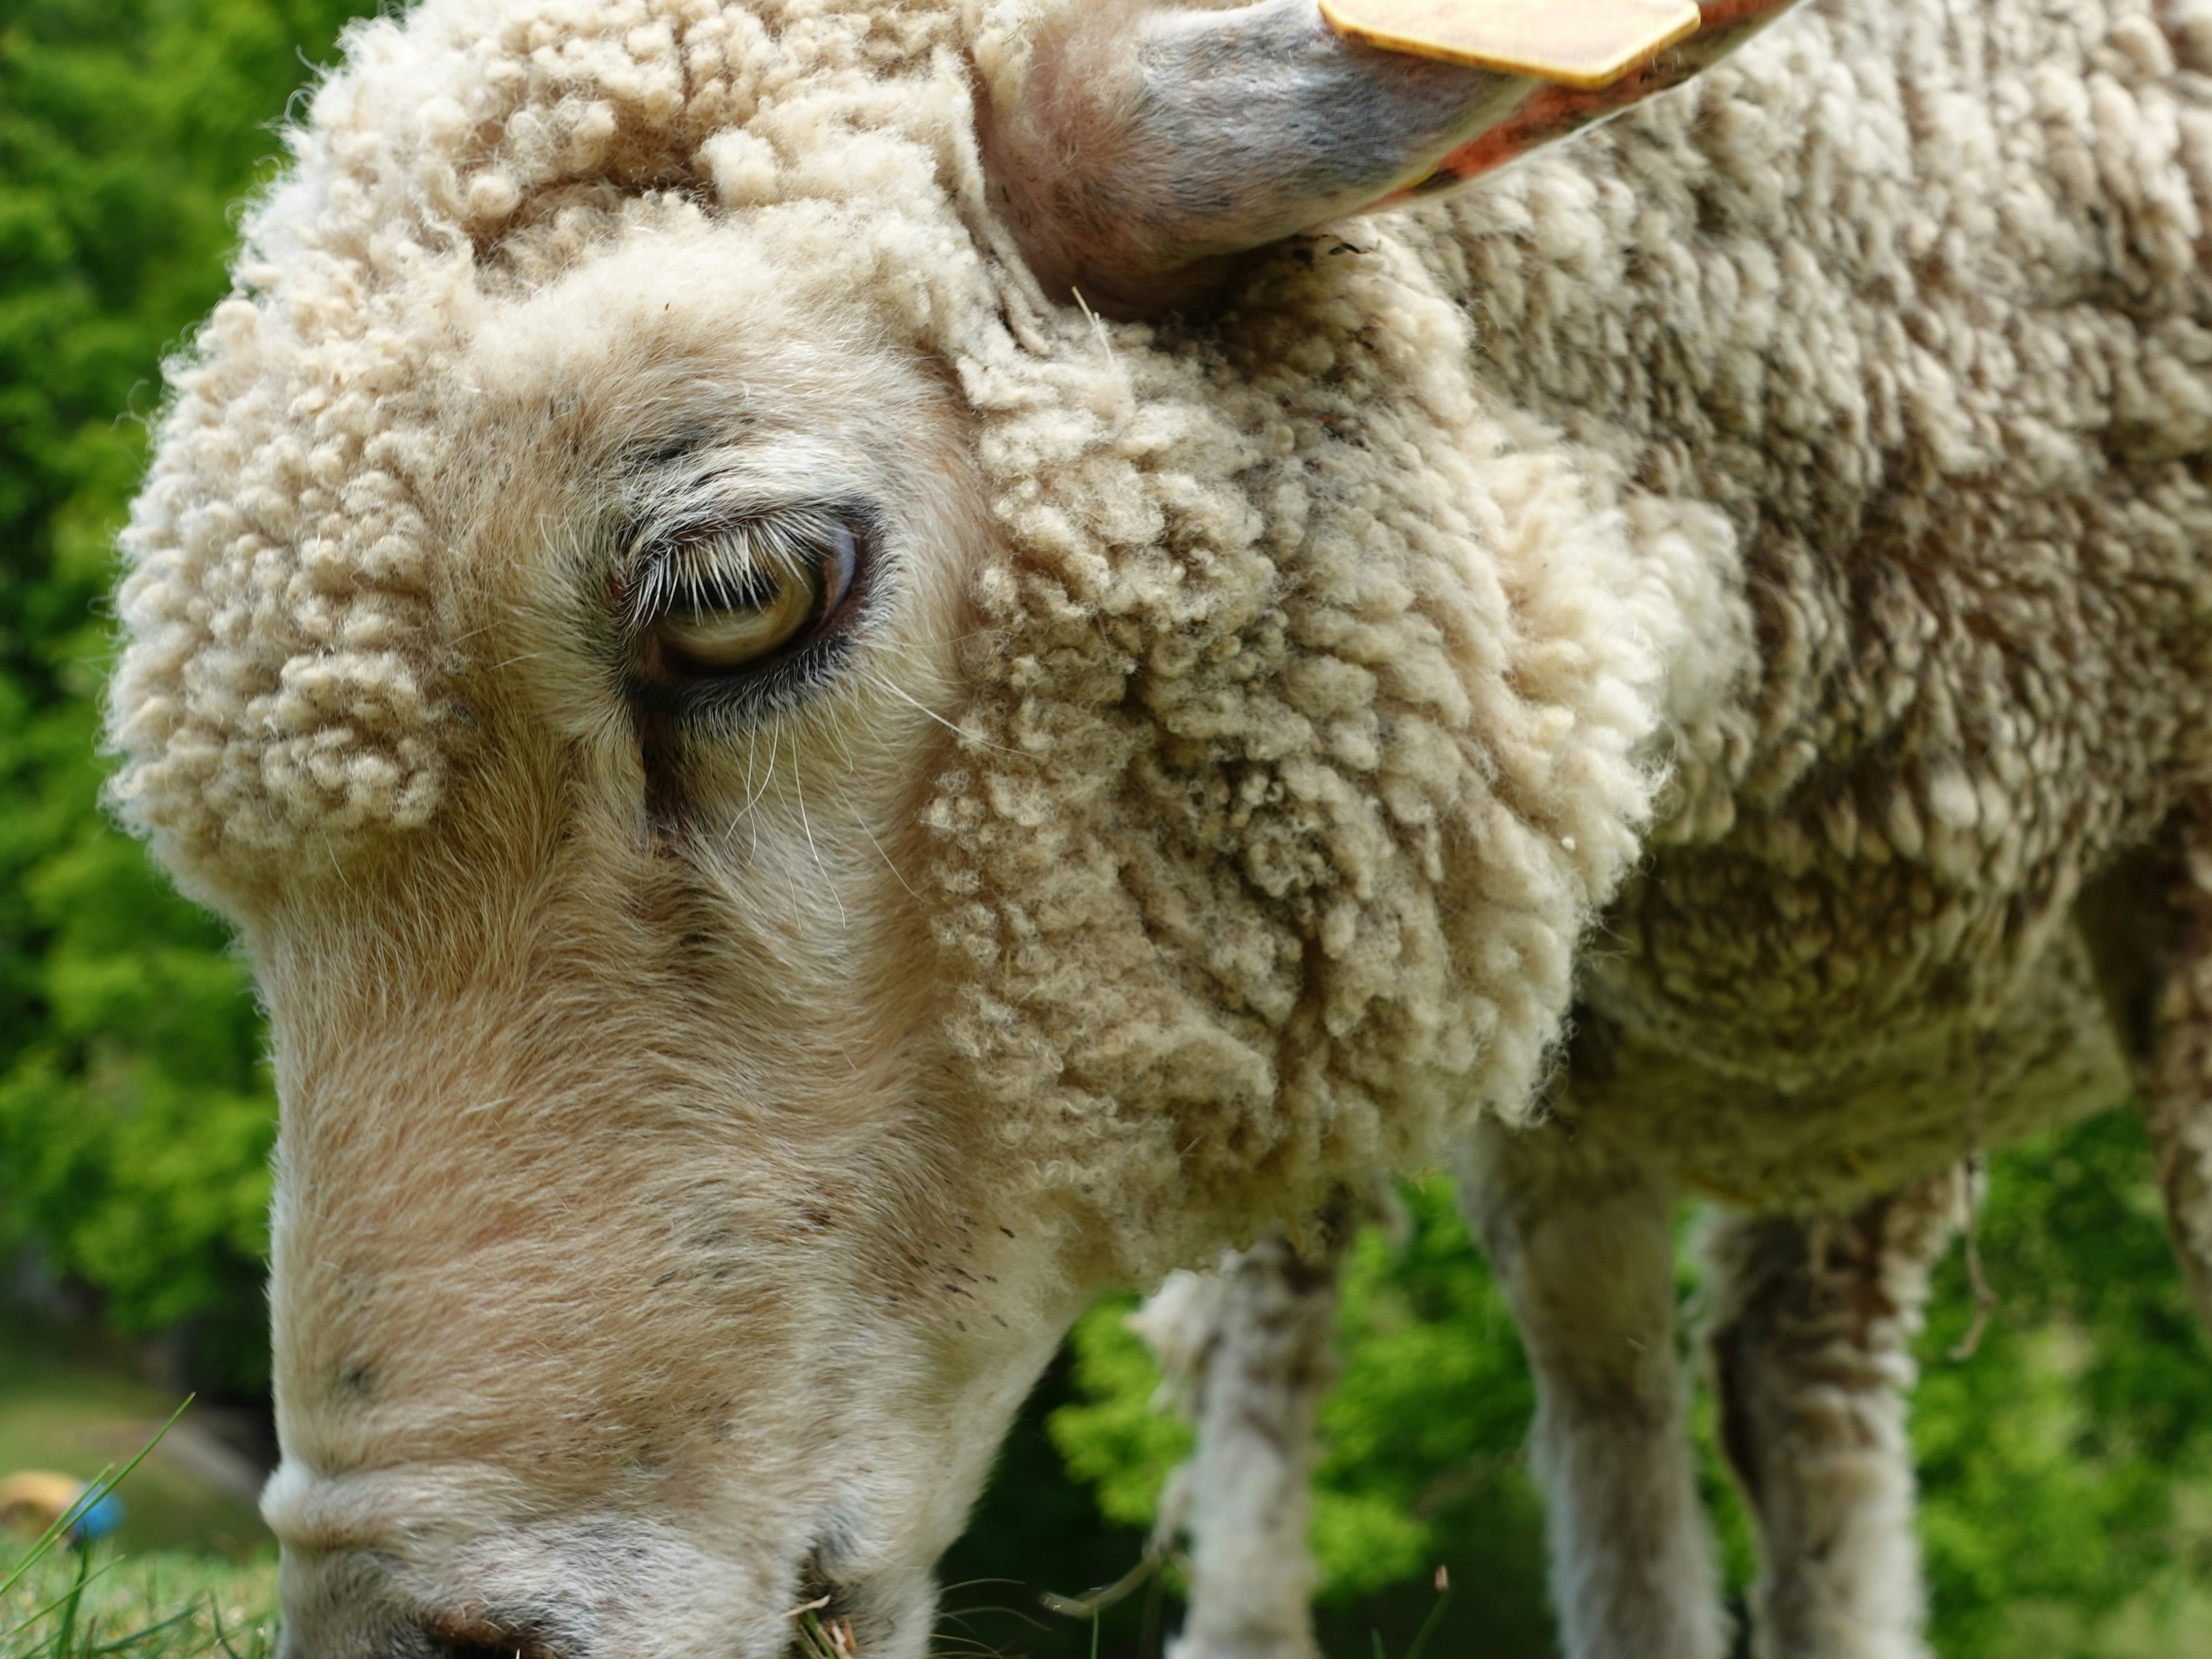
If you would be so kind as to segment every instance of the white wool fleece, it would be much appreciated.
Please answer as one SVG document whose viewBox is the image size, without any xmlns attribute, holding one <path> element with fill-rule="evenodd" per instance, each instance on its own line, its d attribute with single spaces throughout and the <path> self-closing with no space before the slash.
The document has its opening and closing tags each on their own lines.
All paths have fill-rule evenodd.
<svg viewBox="0 0 2212 1659">
<path fill-rule="evenodd" d="M 1421 1156 L 1482 1105 L 1522 1109 L 1559 1026 L 1579 933 L 1633 855 L 1653 785 L 1659 667 L 1636 609 L 1650 590 L 1604 466 L 1484 404 L 1463 312 L 1430 270 L 1378 224 L 1280 261 L 1218 326 L 1107 326 L 1043 304 L 1002 252 L 975 166 L 958 15 L 930 9 L 434 0 L 408 17 L 356 27 L 346 69 L 318 94 L 292 172 L 250 218 L 239 288 L 175 373 L 178 391 L 130 537 L 129 646 L 112 698 L 123 807 L 193 886 L 245 908 L 268 859 L 337 859 L 428 821 L 466 743 L 468 524 L 454 521 L 439 432 L 468 407 L 454 368 L 483 310 L 631 238 L 677 234 L 696 215 L 733 219 L 813 282 L 851 283 L 958 378 L 1000 538 L 975 592 L 987 626 L 966 657 L 963 763 L 936 781 L 938 938 L 963 989 L 957 1042 L 1019 1160 L 1113 1225 L 1131 1266 L 1156 1264 L 1250 1214 L 1308 1205 L 1354 1169 Z"/>
<path fill-rule="evenodd" d="M 2021 994 L 2086 876 L 2203 771 L 2207 496 L 2194 460 L 2212 434 L 2212 317 L 2194 261 L 2212 157 L 2212 6 L 2127 0 L 1823 0 L 1688 87 L 1456 200 L 1352 222 L 1279 247 L 1209 318 L 1115 325 L 1045 302 L 1011 252 L 975 159 L 972 86 L 1016 77 L 1028 7 L 709 0 L 431 0 L 349 33 L 349 64 L 317 95 L 290 173 L 249 219 L 237 289 L 184 362 L 133 526 L 112 715 L 122 807 L 194 889 L 249 913 L 273 860 L 349 860 L 430 821 L 470 741 L 471 529 L 441 434 L 470 417 L 463 357 L 483 315 L 622 245 L 726 221 L 809 283 L 868 296 L 881 325 L 957 386 L 996 529 L 959 696 L 963 755 L 931 787 L 929 892 L 966 1081 L 1016 1161 L 1092 1219 L 1115 1273 L 1142 1273 L 1316 1202 L 1358 1170 L 1426 1158 L 1481 1110 L 1525 1115 L 1561 1028 L 1585 931 L 1632 869 L 1655 809 L 1677 874 L 1637 885 L 1588 974 L 1593 1002 L 1673 1055 L 1751 1075 L 1778 1055 L 1814 1073 L 1880 1019 L 1972 1018 Z"/>
</svg>

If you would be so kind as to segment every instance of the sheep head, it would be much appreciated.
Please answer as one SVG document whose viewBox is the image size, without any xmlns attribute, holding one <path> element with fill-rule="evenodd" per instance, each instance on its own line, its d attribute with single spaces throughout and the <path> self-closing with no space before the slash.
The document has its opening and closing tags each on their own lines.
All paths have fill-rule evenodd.
<svg viewBox="0 0 2212 1659">
<path fill-rule="evenodd" d="M 270 1012 L 283 1109 L 272 1297 L 283 1463 L 264 1506 L 284 1545 L 288 1654 L 775 1654 L 795 1632 L 784 1613 L 823 1595 L 872 1653 L 916 1652 L 930 1626 L 930 1563 L 957 1530 L 1008 1415 L 1058 1336 L 1069 1287 L 1051 1206 L 998 1179 L 1006 1154 L 963 1097 L 929 906 L 928 789 L 953 759 L 958 643 L 977 626 L 969 582 L 991 537 L 957 406 L 925 362 L 890 345 L 882 318 L 737 232 L 684 215 L 477 319 L 442 396 L 456 395 L 427 528 L 453 568 L 435 604 L 448 649 L 441 807 L 418 823 L 223 872 Z"/>
<path fill-rule="evenodd" d="M 1469 373 L 1465 314 L 1417 243 L 1380 228 L 1255 265 L 1234 315 L 1118 327 L 1048 301 L 1018 250 L 1090 281 L 1081 242 L 1010 231 L 991 166 L 1051 127 L 996 112 L 979 145 L 975 73 L 1035 33 L 944 8 L 666 0 L 435 0 L 356 28 L 280 183 L 250 220 L 238 286 L 184 362 L 133 525 L 112 712 L 119 805 L 185 884 L 236 921 L 269 1004 L 283 1110 L 271 1293 L 283 1462 L 264 1506 L 285 1547 L 286 1655 L 310 1659 L 526 1651 L 564 1659 L 781 1651 L 795 1606 L 826 1594 L 872 1659 L 912 1659 L 928 1636 L 931 1564 L 957 1528 L 1015 1402 L 1081 1303 L 1418 1158 L 1484 1108 L 1521 1111 L 1559 1028 L 1579 933 L 1634 856 L 1655 781 L 1654 553 L 1632 560 L 1606 471 L 1553 434 L 1489 409 Z M 1142 310 L 1224 254 L 1176 230 L 1098 290 Z M 1413 167 L 1499 95 L 1417 74 L 1428 118 Z M 1299 214 L 1237 208 L 1237 243 L 1284 234 Z"/>
</svg>

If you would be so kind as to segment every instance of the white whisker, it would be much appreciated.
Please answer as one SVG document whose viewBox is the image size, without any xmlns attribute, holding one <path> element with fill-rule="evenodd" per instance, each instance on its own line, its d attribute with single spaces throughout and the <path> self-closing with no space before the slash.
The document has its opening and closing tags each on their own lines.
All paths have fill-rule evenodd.
<svg viewBox="0 0 2212 1659">
<path fill-rule="evenodd" d="M 856 806 L 849 789 L 842 792 L 842 804 L 848 815 L 868 840 L 891 873 L 907 892 L 919 902 L 921 896 L 907 879 L 872 832 L 863 812 Z M 832 727 L 832 738 L 843 775 L 849 777 L 859 770 L 842 727 Z"/>
<path fill-rule="evenodd" d="M 880 690 L 905 702 L 961 739 L 963 744 L 971 744 L 1010 754 L 1021 752 L 1008 745 L 999 744 L 965 731 L 904 690 L 886 677 L 879 673 L 871 673 L 868 681 Z"/>
<path fill-rule="evenodd" d="M 841 928 L 849 928 L 849 921 L 838 893 L 836 882 L 829 871 L 816 843 L 805 800 L 802 779 L 803 758 L 794 747 L 794 790 L 804 835 L 825 887 L 839 911 Z"/>
<path fill-rule="evenodd" d="M 772 722 L 767 728 L 770 742 L 769 750 L 757 785 L 753 783 L 753 766 L 758 756 L 758 729 L 748 732 L 747 779 L 750 793 L 742 814 L 747 820 L 751 839 L 751 859 L 757 864 L 759 857 L 758 818 L 755 810 L 772 784 L 779 730 Z"/>
</svg>

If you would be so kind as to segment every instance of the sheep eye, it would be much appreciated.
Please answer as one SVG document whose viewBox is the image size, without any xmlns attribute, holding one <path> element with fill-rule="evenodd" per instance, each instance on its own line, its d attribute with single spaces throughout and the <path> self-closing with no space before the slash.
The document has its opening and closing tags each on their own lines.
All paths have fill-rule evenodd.
<svg viewBox="0 0 2212 1659">
<path fill-rule="evenodd" d="M 797 523 L 757 526 L 694 542 L 679 550 L 658 586 L 661 591 L 647 632 L 662 678 L 726 677 L 761 665 L 822 632 L 837 617 L 854 587 L 859 560 L 858 540 L 850 525 L 825 515 L 810 514 Z"/>
</svg>

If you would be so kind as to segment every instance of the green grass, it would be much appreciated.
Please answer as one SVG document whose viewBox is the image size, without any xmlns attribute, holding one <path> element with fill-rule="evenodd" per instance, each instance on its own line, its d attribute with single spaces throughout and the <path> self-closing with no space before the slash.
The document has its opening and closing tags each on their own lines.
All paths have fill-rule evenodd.
<svg viewBox="0 0 2212 1659">
<path fill-rule="evenodd" d="M 185 1434 L 159 1437 L 178 1402 L 141 1376 L 131 1350 L 96 1334 L 59 1328 L 12 1308 L 0 1316 L 0 1475 L 17 1468 L 52 1469 L 88 1480 L 117 1474 L 125 1520 L 117 1537 L 85 1552 L 59 1541 L 0 1533 L 0 1659 L 266 1659 L 274 1650 L 276 1601 L 275 1547 L 250 1502 L 210 1480 L 203 1456 L 195 1460 Z"/>
<path fill-rule="evenodd" d="M 120 1557 L 103 1547 L 86 1555 L 67 1547 L 50 1552 L 0 1599 L 0 1659 L 266 1659 L 274 1650 L 276 1630 L 276 1565 L 272 1556 L 240 1565 L 216 1559 L 169 1553 Z M 14 1570 L 15 1559 L 0 1555 L 0 1578 Z"/>
</svg>

